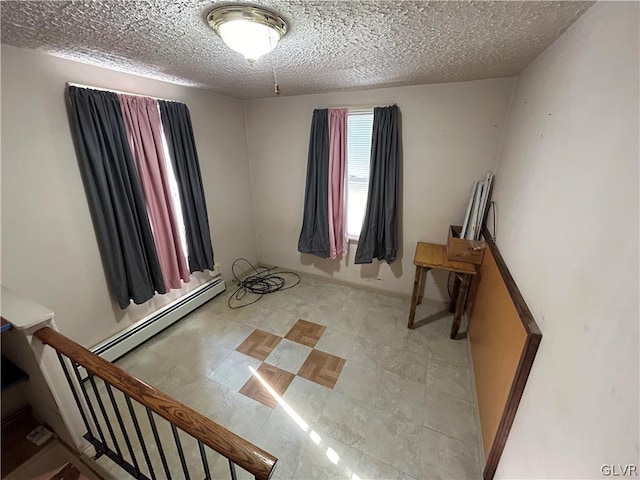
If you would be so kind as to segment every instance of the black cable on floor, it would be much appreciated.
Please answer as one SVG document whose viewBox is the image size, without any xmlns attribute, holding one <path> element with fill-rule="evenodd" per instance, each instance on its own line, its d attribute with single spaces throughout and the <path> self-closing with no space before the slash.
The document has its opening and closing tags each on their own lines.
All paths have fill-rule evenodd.
<svg viewBox="0 0 640 480">
<path fill-rule="evenodd" d="M 228 304 L 229 308 L 236 309 L 241 308 L 254 303 L 261 299 L 263 295 L 292 288 L 300 283 L 300 277 L 297 273 L 285 271 L 273 272 L 278 267 L 256 267 L 245 258 L 239 258 L 234 261 L 232 265 L 232 273 L 239 286 L 233 294 L 228 298 Z M 245 262 L 250 268 L 243 271 L 253 271 L 255 273 L 242 279 L 238 277 L 236 270 L 240 262 Z M 250 292 L 259 296 L 253 300 L 232 306 L 232 299 L 240 303 Z M 283 275 L 290 275 L 294 277 L 294 283 L 287 285 L 287 281 Z"/>
</svg>

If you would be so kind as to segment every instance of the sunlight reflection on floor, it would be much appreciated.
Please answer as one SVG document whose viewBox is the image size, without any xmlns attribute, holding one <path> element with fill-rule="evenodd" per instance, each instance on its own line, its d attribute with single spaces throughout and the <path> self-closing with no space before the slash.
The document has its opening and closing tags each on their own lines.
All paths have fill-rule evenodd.
<svg viewBox="0 0 640 480">
<path fill-rule="evenodd" d="M 309 424 L 291 407 L 253 367 L 249 366 L 248 368 L 261 384 L 285 411 L 304 432 L 309 432 Z M 327 458 L 332 464 L 337 465 L 340 461 L 340 456 L 333 448 L 329 447 L 326 450 L 325 454 Z M 314 444 L 320 446 L 322 442 L 321 436 L 312 429 L 309 435 Z M 361 480 L 361 478 L 354 472 L 350 480 Z"/>
</svg>

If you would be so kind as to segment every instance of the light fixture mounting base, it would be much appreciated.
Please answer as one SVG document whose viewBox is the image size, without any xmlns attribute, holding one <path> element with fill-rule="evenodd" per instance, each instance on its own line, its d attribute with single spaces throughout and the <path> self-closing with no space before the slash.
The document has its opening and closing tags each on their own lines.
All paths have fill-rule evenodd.
<svg viewBox="0 0 640 480">
<path fill-rule="evenodd" d="M 267 10 L 257 7 L 245 5 L 226 5 L 217 7 L 210 11 L 207 16 L 207 21 L 210 27 L 218 34 L 220 25 L 227 21 L 238 20 L 245 20 L 265 25 L 279 32 L 281 38 L 284 37 L 288 29 L 286 22 L 278 15 Z"/>
</svg>

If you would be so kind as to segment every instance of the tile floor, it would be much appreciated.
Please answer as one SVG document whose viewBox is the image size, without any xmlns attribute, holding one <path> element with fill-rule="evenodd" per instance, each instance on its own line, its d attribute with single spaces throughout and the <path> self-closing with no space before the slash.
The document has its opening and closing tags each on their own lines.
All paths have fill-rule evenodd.
<svg viewBox="0 0 640 480">
<path fill-rule="evenodd" d="M 227 307 L 228 290 L 116 363 L 121 367 L 280 458 L 273 479 L 343 478 L 348 479 L 461 479 L 481 477 L 480 455 L 466 341 L 451 341 L 448 336 L 452 318 L 449 314 L 437 314 L 445 305 L 427 301 L 419 307 L 417 319 L 428 317 L 433 320 L 414 331 L 406 329 L 409 301 L 303 277 L 299 287 L 266 296 L 253 305 L 233 311 Z M 214 478 L 229 478 L 226 460 L 213 452 L 209 457 Z M 97 462 L 105 475 L 121 479 L 125 474 L 105 458 Z M 201 465 L 196 446 L 183 441 L 189 464 Z M 166 452 L 174 478 L 182 478 L 180 463 L 176 453 Z M 251 369 L 258 372 L 281 398 L 279 403 L 257 380 Z M 165 445 L 173 441 L 169 427 L 163 422 L 158 426 Z M 246 472 L 238 470 L 239 478 L 251 478 Z M 144 435 L 150 435 L 149 427 L 143 425 Z M 146 413 L 139 408 L 139 418 Z"/>
</svg>

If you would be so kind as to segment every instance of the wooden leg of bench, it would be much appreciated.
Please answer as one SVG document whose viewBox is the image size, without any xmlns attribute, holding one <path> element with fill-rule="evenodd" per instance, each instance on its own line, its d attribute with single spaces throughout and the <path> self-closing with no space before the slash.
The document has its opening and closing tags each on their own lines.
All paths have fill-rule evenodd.
<svg viewBox="0 0 640 480">
<path fill-rule="evenodd" d="M 457 300 L 456 305 L 456 309 L 450 335 L 450 339 L 458 339 L 458 333 L 460 326 L 465 304 L 470 282 L 471 276 L 466 274 L 462 278 L 460 289 Z"/>
<path fill-rule="evenodd" d="M 424 293 L 425 287 L 425 281 L 427 274 L 430 269 L 425 267 L 421 267 L 422 272 L 419 281 L 419 291 L 417 305 L 421 305 L 423 300 Z"/>
<path fill-rule="evenodd" d="M 449 309 L 449 313 L 455 313 L 457 301 L 460 291 L 461 282 L 460 277 L 457 273 L 453 273 L 454 277 L 454 282 L 452 294 Z"/>
<path fill-rule="evenodd" d="M 414 329 L 414 324 L 415 314 L 421 283 L 421 279 L 423 272 L 422 267 L 416 265 L 416 270 L 414 282 L 414 286 L 412 295 L 411 304 L 409 315 L 408 323 L 407 327 L 410 329 Z"/>
</svg>

